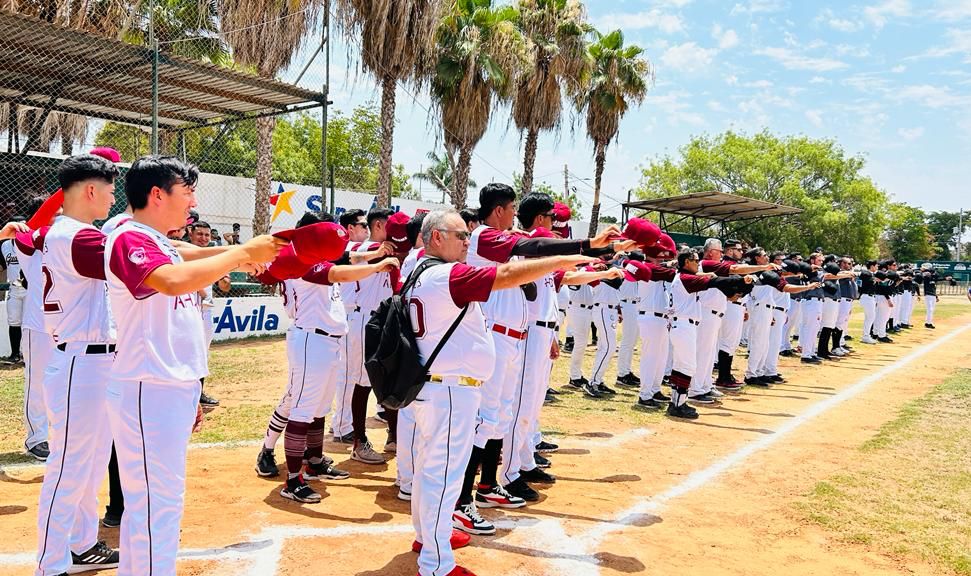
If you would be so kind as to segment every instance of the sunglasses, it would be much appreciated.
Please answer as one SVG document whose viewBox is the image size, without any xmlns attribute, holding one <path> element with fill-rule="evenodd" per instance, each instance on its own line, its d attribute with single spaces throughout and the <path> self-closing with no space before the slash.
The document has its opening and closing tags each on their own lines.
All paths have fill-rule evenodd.
<svg viewBox="0 0 971 576">
<path fill-rule="evenodd" d="M 349 224 L 350 227 L 357 226 L 366 227 L 368 223 L 364 222 L 354 222 Z"/>
<path fill-rule="evenodd" d="M 458 240 L 462 241 L 467 240 L 470 234 L 467 230 L 456 230 L 442 229 L 438 229 L 439 232 L 444 233 L 451 233 L 455 235 Z"/>
</svg>

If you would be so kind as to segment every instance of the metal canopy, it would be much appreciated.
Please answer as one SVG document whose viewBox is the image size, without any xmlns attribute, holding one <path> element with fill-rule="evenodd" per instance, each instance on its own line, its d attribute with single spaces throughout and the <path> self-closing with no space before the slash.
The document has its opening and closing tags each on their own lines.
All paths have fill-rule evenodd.
<svg viewBox="0 0 971 576">
<path fill-rule="evenodd" d="M 30 17 L 0 11 L 0 101 L 20 105 L 149 127 L 152 122 L 153 51 L 148 48 L 102 38 L 80 31 L 62 28 Z M 324 94 L 280 82 L 163 53 L 159 55 L 158 122 L 161 129 L 181 129 L 228 120 L 285 113 L 324 105 Z"/>
<path fill-rule="evenodd" d="M 632 209 L 671 214 L 711 220 L 717 223 L 722 223 L 777 216 L 783 216 L 801 213 L 802 209 L 726 193 L 711 191 L 647 200 L 630 202 L 623 205 L 626 212 Z"/>
</svg>

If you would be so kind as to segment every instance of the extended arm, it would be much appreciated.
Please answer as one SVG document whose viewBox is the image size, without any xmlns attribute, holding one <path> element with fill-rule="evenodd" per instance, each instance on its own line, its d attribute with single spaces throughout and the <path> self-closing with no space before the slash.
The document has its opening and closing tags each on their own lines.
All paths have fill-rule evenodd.
<svg viewBox="0 0 971 576">
<path fill-rule="evenodd" d="M 328 275 L 328 279 L 331 283 L 348 282 L 358 281 L 380 272 L 386 272 L 394 268 L 398 267 L 398 261 L 394 258 L 386 258 L 374 264 L 342 266 L 334 266 L 330 268 Z"/>
<path fill-rule="evenodd" d="M 493 286 L 493 290 L 512 288 L 538 279 L 553 271 L 573 268 L 578 265 L 591 263 L 597 260 L 586 256 L 575 255 L 577 256 L 559 256 L 510 262 L 502 264 L 497 267 L 496 277 Z"/>
</svg>

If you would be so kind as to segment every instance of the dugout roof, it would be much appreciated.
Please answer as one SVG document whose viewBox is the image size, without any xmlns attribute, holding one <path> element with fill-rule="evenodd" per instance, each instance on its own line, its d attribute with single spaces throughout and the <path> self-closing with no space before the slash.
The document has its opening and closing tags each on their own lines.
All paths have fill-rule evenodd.
<svg viewBox="0 0 971 576">
<path fill-rule="evenodd" d="M 658 212 L 661 227 L 666 228 L 690 218 L 692 226 L 692 233 L 698 235 L 712 225 L 720 225 L 724 234 L 727 223 L 739 223 L 745 221 L 747 225 L 766 218 L 787 216 L 803 212 L 802 209 L 717 191 L 708 191 L 661 198 L 628 202 L 623 204 L 623 218 L 625 222 L 629 219 L 631 209 L 641 213 Z M 681 216 L 672 220 L 667 215 Z"/>
<path fill-rule="evenodd" d="M 152 122 L 153 51 L 148 48 L 56 26 L 40 20 L 7 12 L 0 12 L 0 101 L 135 125 L 150 126 Z M 323 93 L 161 52 L 159 56 L 158 83 L 158 123 L 160 129 L 180 129 L 237 119 L 280 114 L 322 106 L 326 100 Z"/>
</svg>

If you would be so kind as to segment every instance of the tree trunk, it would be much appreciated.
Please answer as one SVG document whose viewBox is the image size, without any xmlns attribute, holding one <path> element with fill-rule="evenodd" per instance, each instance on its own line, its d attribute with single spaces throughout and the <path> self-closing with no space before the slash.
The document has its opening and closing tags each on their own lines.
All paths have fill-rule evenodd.
<svg viewBox="0 0 971 576">
<path fill-rule="evenodd" d="M 395 114 L 395 95 L 396 79 L 387 73 L 382 80 L 382 94 L 381 117 L 382 137 L 378 180 L 377 185 L 377 207 L 389 207 L 391 198 L 391 176 L 393 141 Z"/>
<path fill-rule="evenodd" d="M 534 166 L 536 157 L 538 141 L 538 130 L 530 128 L 527 132 L 524 161 L 524 168 L 522 180 L 522 196 L 529 194 L 532 188 L 533 182 Z"/>
<path fill-rule="evenodd" d="M 269 201 L 272 172 L 272 140 L 276 121 L 275 117 L 256 118 L 257 138 L 254 211 L 252 226 L 254 236 L 267 233 L 270 227 L 269 216 Z"/>
<path fill-rule="evenodd" d="M 61 154 L 65 156 L 71 156 L 73 152 L 73 141 L 72 139 L 62 135 L 61 140 Z"/>
<path fill-rule="evenodd" d="M 453 181 L 454 185 L 454 189 L 452 195 L 452 201 L 454 208 L 460 210 L 466 207 L 467 194 L 471 160 L 472 145 L 463 145 L 460 149 L 456 175 Z"/>
<path fill-rule="evenodd" d="M 595 175 L 594 198 L 591 213 L 591 220 L 588 234 L 591 238 L 596 235 L 599 221 L 601 184 L 605 161 L 605 154 L 606 144 L 598 142 L 595 146 Z"/>
</svg>

